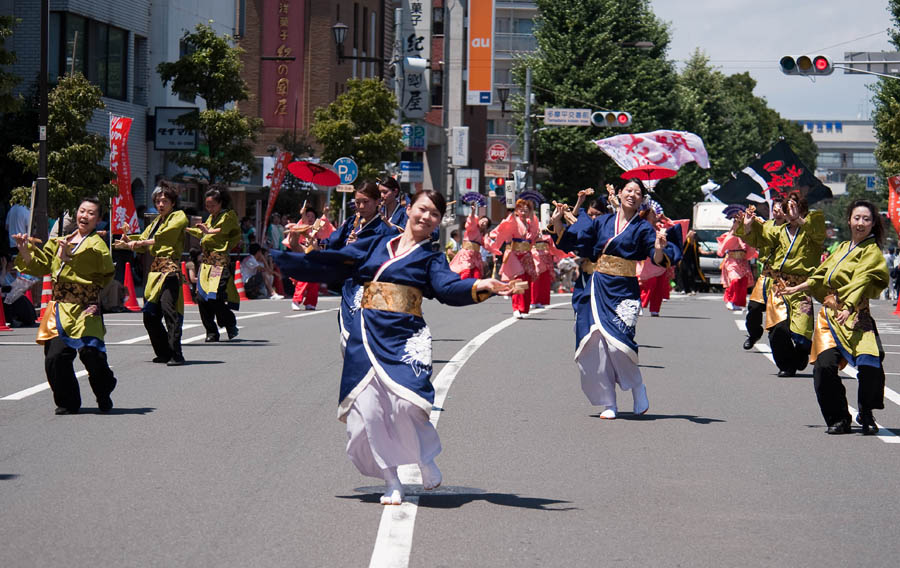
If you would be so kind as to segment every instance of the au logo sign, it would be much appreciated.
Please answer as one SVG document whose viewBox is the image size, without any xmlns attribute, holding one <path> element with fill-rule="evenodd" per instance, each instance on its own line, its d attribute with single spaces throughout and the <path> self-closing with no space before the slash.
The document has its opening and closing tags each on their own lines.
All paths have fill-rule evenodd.
<svg viewBox="0 0 900 568">
<path fill-rule="evenodd" d="M 466 99 L 466 105 L 488 105 L 492 104 L 493 82 L 493 54 L 494 16 L 494 0 L 469 0 L 469 35 L 471 39 L 468 46 L 468 59 L 469 63 Z"/>
</svg>

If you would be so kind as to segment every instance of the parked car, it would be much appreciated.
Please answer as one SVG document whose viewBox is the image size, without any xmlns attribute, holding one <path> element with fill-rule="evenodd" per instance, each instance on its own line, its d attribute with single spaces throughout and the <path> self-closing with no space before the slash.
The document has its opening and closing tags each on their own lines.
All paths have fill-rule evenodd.
<svg viewBox="0 0 900 568">
<path fill-rule="evenodd" d="M 694 204 L 692 226 L 696 234 L 698 246 L 700 269 L 711 286 L 722 286 L 720 266 L 722 259 L 717 256 L 718 243 L 716 238 L 731 228 L 733 222 L 726 218 L 722 211 L 727 205 L 719 202 L 699 202 Z"/>
</svg>

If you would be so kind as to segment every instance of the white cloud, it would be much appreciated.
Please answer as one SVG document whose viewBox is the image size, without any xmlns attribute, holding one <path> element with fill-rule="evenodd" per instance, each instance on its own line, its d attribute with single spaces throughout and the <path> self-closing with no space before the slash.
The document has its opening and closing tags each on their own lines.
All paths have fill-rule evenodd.
<svg viewBox="0 0 900 568">
<path fill-rule="evenodd" d="M 712 63 L 728 74 L 748 71 L 757 82 L 755 94 L 766 98 L 770 106 L 786 118 L 851 119 L 859 117 L 867 118 L 871 110 L 871 93 L 866 86 L 875 80 L 861 75 L 847 75 L 841 70 L 813 82 L 807 78 L 782 74 L 777 63 L 783 55 L 824 54 L 836 61 L 843 60 L 845 51 L 894 51 L 885 32 L 892 25 L 886 2 L 879 0 L 830 0 L 810 1 L 764 0 L 651 0 L 651 5 L 659 18 L 671 24 L 670 59 L 684 61 L 699 47 L 710 57 Z M 858 39 L 879 32 L 876 36 Z"/>
</svg>

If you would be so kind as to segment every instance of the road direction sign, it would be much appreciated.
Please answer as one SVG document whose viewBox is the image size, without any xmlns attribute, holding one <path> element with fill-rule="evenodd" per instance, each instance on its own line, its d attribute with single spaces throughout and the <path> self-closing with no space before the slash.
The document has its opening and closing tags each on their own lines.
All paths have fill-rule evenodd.
<svg viewBox="0 0 900 568">
<path fill-rule="evenodd" d="M 546 108 L 544 112 L 544 121 L 545 125 L 562 126 L 591 126 L 591 109 L 569 108 Z"/>
<path fill-rule="evenodd" d="M 341 157 L 334 163 L 334 167 L 340 177 L 341 184 L 352 184 L 356 179 L 358 175 L 358 167 L 354 160 L 348 157 Z"/>
</svg>

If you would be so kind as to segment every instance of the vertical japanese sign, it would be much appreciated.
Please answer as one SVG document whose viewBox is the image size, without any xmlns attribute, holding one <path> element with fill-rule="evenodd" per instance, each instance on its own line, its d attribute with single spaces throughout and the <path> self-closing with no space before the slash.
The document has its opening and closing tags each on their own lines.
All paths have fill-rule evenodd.
<svg viewBox="0 0 900 568">
<path fill-rule="evenodd" d="M 265 58 L 278 58 L 260 60 L 262 78 L 260 91 L 261 105 L 260 113 L 266 127 L 292 128 L 300 118 L 294 115 L 302 108 L 304 65 L 303 48 L 306 25 L 304 15 L 306 2 L 302 0 L 262 0 L 262 53 Z"/>
<path fill-rule="evenodd" d="M 402 0 L 402 14 L 401 37 L 399 38 L 401 58 L 418 58 L 427 61 L 431 58 L 432 5 L 430 1 L 418 0 Z M 409 118 L 423 118 L 430 107 L 430 83 L 429 70 L 414 67 L 404 63 L 403 68 L 403 88 L 400 102 L 402 114 Z"/>
<path fill-rule="evenodd" d="M 469 0 L 468 60 L 468 79 L 466 93 L 466 105 L 488 105 L 492 104 L 493 82 L 494 26 L 494 0 Z"/>
<path fill-rule="evenodd" d="M 889 194 L 888 217 L 891 221 L 893 226 L 898 233 L 900 233 L 900 175 L 896 176 L 892 176 L 888 178 L 889 190 Z"/>
<path fill-rule="evenodd" d="M 263 225 L 266 230 L 268 226 L 268 222 L 287 172 L 287 165 L 292 161 L 293 157 L 292 153 L 283 150 L 279 155 L 275 163 L 271 176 L 271 180 L 267 207 Z"/>
<path fill-rule="evenodd" d="M 131 188 L 131 175 L 127 144 L 132 118 L 111 115 L 109 126 L 110 156 L 109 155 L 110 169 L 117 175 L 116 184 L 118 188 L 118 195 L 113 198 L 111 210 L 112 220 L 112 232 L 120 231 L 122 226 L 127 223 L 134 231 L 138 226 L 138 220 Z"/>
</svg>

